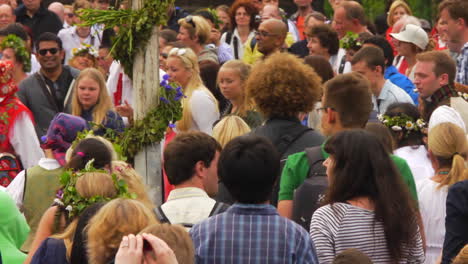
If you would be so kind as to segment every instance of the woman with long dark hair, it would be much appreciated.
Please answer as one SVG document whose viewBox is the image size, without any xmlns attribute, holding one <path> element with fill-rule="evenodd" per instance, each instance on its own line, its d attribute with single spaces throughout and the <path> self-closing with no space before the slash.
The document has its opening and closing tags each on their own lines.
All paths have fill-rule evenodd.
<svg viewBox="0 0 468 264">
<path fill-rule="evenodd" d="M 424 255 L 421 238 L 417 223 L 417 211 L 415 203 L 386 150 L 378 138 L 368 132 L 361 130 L 351 130 L 339 133 L 330 138 L 325 145 L 325 151 L 331 155 L 324 162 L 329 183 L 329 188 L 324 200 L 325 205 L 317 210 L 312 217 L 310 233 L 315 245 L 320 263 L 331 263 L 336 254 L 350 248 L 356 248 L 371 258 L 374 263 L 423 263 Z"/>
</svg>

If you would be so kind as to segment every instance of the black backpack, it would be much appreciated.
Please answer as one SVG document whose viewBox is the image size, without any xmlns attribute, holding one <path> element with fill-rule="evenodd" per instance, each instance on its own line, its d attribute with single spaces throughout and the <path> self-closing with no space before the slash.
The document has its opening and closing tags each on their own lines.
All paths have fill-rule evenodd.
<svg viewBox="0 0 468 264">
<path fill-rule="evenodd" d="M 208 217 L 210 217 L 224 212 L 228 209 L 230 205 L 220 202 L 216 202 L 211 211 Z M 165 223 L 172 224 L 165 214 L 163 210 L 162 211 L 162 206 L 160 206 L 154 209 L 154 210 L 156 217 L 159 221 L 161 223 Z M 182 225 L 187 228 L 192 228 L 194 224 L 192 223 L 179 223 Z"/>
<path fill-rule="evenodd" d="M 328 186 L 328 182 L 326 173 L 326 169 L 322 164 L 325 160 L 322 154 L 320 145 L 312 148 L 306 148 L 305 150 L 310 167 L 308 175 L 305 181 L 294 191 L 292 220 L 294 221 L 309 231 L 310 227 L 311 218 L 314 212 L 319 208 L 325 193 Z"/>
<path fill-rule="evenodd" d="M 243 58 L 239 58 L 238 45 L 238 38 L 234 36 L 233 42 L 234 50 L 234 58 L 238 60 Z M 233 33 L 232 31 L 228 31 L 226 37 L 225 42 L 229 45 L 230 45 L 232 37 L 233 37 Z M 252 51 L 252 53 L 254 49 L 257 41 L 256 38 L 257 37 L 253 37 L 250 42 L 250 47 Z"/>
</svg>

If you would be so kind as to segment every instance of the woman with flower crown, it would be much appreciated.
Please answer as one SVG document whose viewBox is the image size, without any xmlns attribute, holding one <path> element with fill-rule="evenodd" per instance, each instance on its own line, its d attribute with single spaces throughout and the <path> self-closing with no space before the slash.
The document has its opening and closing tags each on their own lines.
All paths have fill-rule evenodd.
<svg viewBox="0 0 468 264">
<path fill-rule="evenodd" d="M 31 55 L 25 46 L 25 42 L 16 35 L 11 34 L 6 37 L 3 40 L 0 44 L 0 48 L 2 49 L 2 58 L 12 62 L 14 66 L 13 73 L 13 81 L 18 84 L 27 77 L 26 73 L 31 71 Z"/>
<path fill-rule="evenodd" d="M 68 62 L 69 65 L 81 71 L 87 68 L 97 68 L 98 66 L 97 60 L 98 54 L 96 50 L 90 45 L 84 44 L 78 48 L 74 48 L 72 51 L 73 56 Z"/>
<path fill-rule="evenodd" d="M 464 130 L 455 124 L 446 122 L 437 125 L 429 130 L 428 143 L 429 156 L 435 172 L 431 177 L 420 181 L 416 184 L 418 193 L 419 203 L 419 207 L 423 222 L 426 240 L 426 259 L 424 263 L 436 263 L 442 252 L 444 242 L 445 232 L 446 201 L 449 187 L 454 184 L 460 181 L 468 180 L 468 171 L 465 165 L 465 158 L 467 154 L 468 146 L 468 142 Z"/>
<path fill-rule="evenodd" d="M 12 62 L 8 61 L 0 61 L 0 170 L 0 185 L 6 188 L 20 171 L 19 159 L 25 169 L 36 165 L 40 159 L 44 157 L 44 153 L 40 148 L 36 133 L 34 129 L 32 114 L 28 108 L 17 98 L 15 94 L 18 89 L 13 80 L 13 70 L 14 66 Z"/>
<path fill-rule="evenodd" d="M 412 172 L 415 182 L 431 177 L 434 173 L 423 138 L 424 136 L 423 131 L 426 125 L 421 118 L 417 107 L 409 103 L 395 103 L 390 105 L 384 115 L 379 116 L 381 122 L 389 128 L 395 143 L 396 147 L 393 154 L 406 160 Z"/>
</svg>

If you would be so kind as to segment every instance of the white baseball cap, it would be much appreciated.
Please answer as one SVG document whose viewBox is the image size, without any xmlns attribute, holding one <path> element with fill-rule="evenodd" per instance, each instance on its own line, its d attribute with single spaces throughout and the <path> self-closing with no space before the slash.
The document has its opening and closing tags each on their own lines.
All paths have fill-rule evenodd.
<svg viewBox="0 0 468 264">
<path fill-rule="evenodd" d="M 407 42 L 411 43 L 415 45 L 423 50 L 425 50 L 429 42 L 429 39 L 427 33 L 419 26 L 411 24 L 407 24 L 404 28 L 400 33 L 391 33 L 390 35 L 394 38 L 398 40 L 403 42 Z"/>
</svg>

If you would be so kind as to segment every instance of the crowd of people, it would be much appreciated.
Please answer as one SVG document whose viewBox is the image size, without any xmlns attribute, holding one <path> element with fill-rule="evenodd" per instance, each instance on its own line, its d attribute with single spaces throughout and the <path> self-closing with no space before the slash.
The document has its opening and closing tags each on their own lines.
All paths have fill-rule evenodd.
<svg viewBox="0 0 468 264">
<path fill-rule="evenodd" d="M 122 158 L 121 148 L 108 136 L 122 134 L 135 124 L 133 110 L 136 104 L 131 78 L 125 73 L 123 65 L 112 57 L 113 40 L 120 28 L 98 24 L 85 27 L 79 14 L 82 9 L 128 8 L 127 1 L 113 7 L 109 0 L 81 0 L 53 2 L 38 0 L 9 0 L 0 2 L 0 263 L 69 264 L 196 263 L 468 263 L 468 2 L 464 0 L 442 0 L 437 7 L 437 16 L 428 20 L 415 17 L 406 0 L 387 0 L 386 12 L 371 22 L 361 1 L 329 0 L 333 12 L 326 16 L 319 0 L 293 0 L 298 10 L 289 16 L 282 8 L 279 0 L 236 0 L 229 4 L 189 12 L 172 4 L 167 8 L 167 24 L 159 26 L 159 79 L 177 84 L 182 110 L 181 118 L 168 125 L 163 139 L 161 160 L 155 160 L 164 178 L 155 197 L 133 166 L 132 157 Z"/>
</svg>

